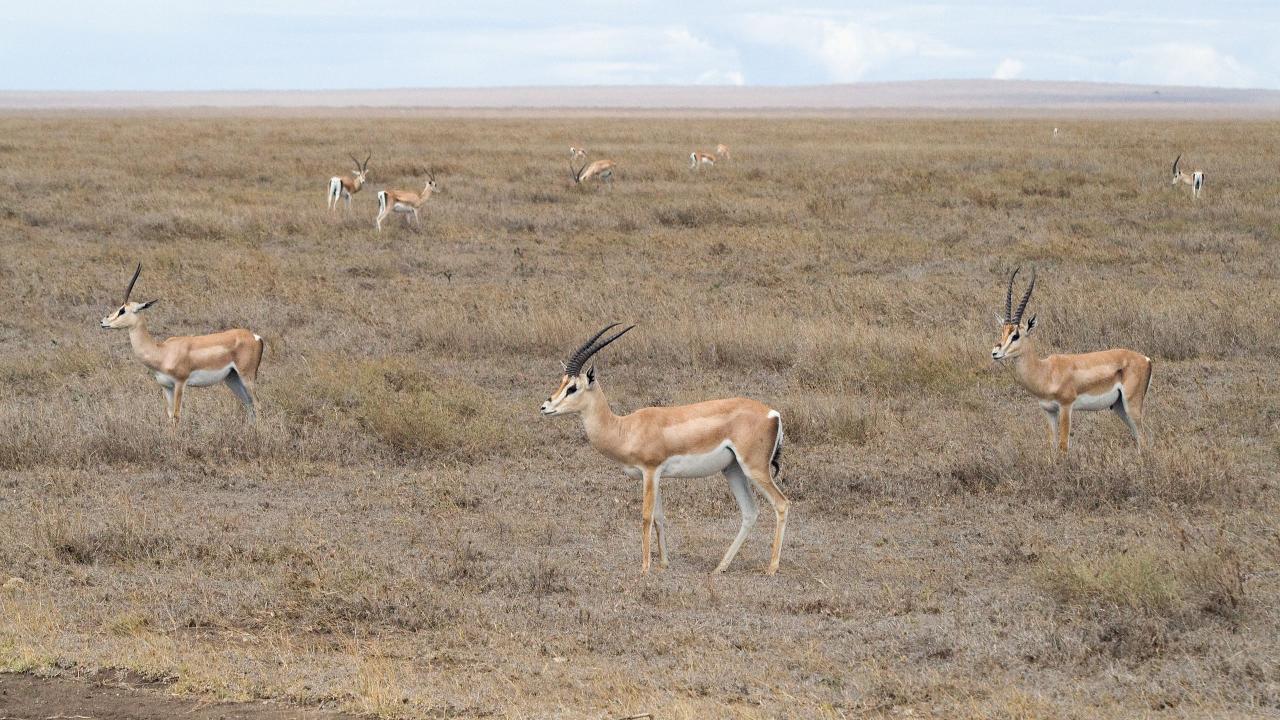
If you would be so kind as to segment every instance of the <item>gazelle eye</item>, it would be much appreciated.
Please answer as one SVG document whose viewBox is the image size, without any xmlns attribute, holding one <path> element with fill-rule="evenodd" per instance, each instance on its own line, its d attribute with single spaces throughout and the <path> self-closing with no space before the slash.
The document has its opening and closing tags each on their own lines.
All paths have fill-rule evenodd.
<svg viewBox="0 0 1280 720">
<path fill-rule="evenodd" d="M 1019 335 L 1018 333 L 1014 333 L 1011 337 L 1010 339 L 1013 340 L 1017 340 L 1019 339 Z"/>
<path fill-rule="evenodd" d="M 123 315 L 125 312 L 125 308 L 123 307 L 118 311 L 118 315 Z"/>
<path fill-rule="evenodd" d="M 577 390 L 576 386 L 572 385 L 566 389 L 565 394 L 566 397 L 571 394 L 573 394 Z"/>
</svg>

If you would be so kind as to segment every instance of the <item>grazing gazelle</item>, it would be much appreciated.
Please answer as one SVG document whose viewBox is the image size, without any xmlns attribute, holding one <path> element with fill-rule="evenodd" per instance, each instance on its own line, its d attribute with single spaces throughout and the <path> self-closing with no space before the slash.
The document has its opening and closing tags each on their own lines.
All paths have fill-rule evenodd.
<svg viewBox="0 0 1280 720">
<path fill-rule="evenodd" d="M 1175 186 L 1180 183 L 1189 184 L 1192 188 L 1193 198 L 1198 198 L 1204 183 L 1204 171 L 1196 170 L 1188 173 L 1179 169 L 1181 154 L 1175 160 L 1172 170 L 1172 180 L 1171 185 Z"/>
<path fill-rule="evenodd" d="M 168 415 L 175 427 L 178 423 L 185 387 L 204 387 L 224 382 L 245 406 L 251 420 L 255 414 L 254 383 L 264 350 L 263 338 L 246 329 L 234 329 L 206 335 L 172 337 L 162 342 L 156 342 L 149 333 L 144 319 L 139 313 L 158 301 L 152 300 L 144 303 L 130 302 L 130 295 L 142 269 L 139 263 L 127 287 L 121 307 L 100 320 L 102 329 L 128 329 L 132 350 L 140 362 L 152 372 L 164 391 Z"/>
<path fill-rule="evenodd" d="M 585 148 L 571 147 L 569 149 L 570 158 L 575 160 L 580 159 L 585 159 L 587 155 L 587 151 Z"/>
<path fill-rule="evenodd" d="M 352 195 L 360 191 L 367 179 L 367 166 L 371 152 L 363 162 L 356 160 L 355 156 L 350 156 L 355 166 L 353 171 L 345 175 L 332 177 L 329 184 L 328 199 L 328 207 L 331 211 L 337 208 L 340 199 L 345 199 L 348 210 L 351 206 Z"/>
<path fill-rule="evenodd" d="M 406 226 L 411 218 L 415 224 L 420 224 L 418 211 L 421 207 L 433 193 L 439 191 L 433 173 L 428 172 L 428 178 L 422 191 L 418 192 L 398 190 L 384 190 L 377 193 L 379 211 L 375 223 L 379 232 L 384 220 L 391 212 L 403 214 Z"/>
<path fill-rule="evenodd" d="M 1145 399 L 1152 378 L 1152 362 L 1150 358 L 1128 349 L 1113 349 L 1081 354 L 1039 356 L 1030 337 L 1037 324 L 1034 314 L 1023 328 L 1021 321 L 1035 285 L 1035 272 L 1015 312 L 1012 308 L 1013 286 L 1018 270 L 1014 270 L 1009 281 L 1000 340 L 992 350 L 993 360 L 1015 359 L 1014 373 L 1019 383 L 1037 398 L 1049 421 L 1051 443 L 1056 442 L 1060 451 L 1065 453 L 1069 448 L 1071 415 L 1074 410 L 1089 411 L 1112 410 L 1123 420 L 1141 449 L 1142 443 L 1140 427 Z"/>
<path fill-rule="evenodd" d="M 724 144 L 718 144 L 715 150 L 715 154 L 720 158 L 727 161 L 731 159 L 730 148 Z"/>
<path fill-rule="evenodd" d="M 710 154 L 696 151 L 690 153 L 690 169 L 696 170 L 703 166 L 714 166 L 716 162 L 716 157 Z"/>
<path fill-rule="evenodd" d="M 603 340 L 599 339 L 618 324 L 606 326 L 571 354 L 564 364 L 564 373 L 556 390 L 541 406 L 542 416 L 580 413 L 590 446 L 623 466 L 626 476 L 643 481 L 642 572 L 650 571 L 650 532 L 656 525 L 660 568 L 668 565 L 665 525 L 659 483 L 664 478 L 700 478 L 723 471 L 741 512 L 741 523 L 737 535 L 714 572 L 722 572 L 729 566 L 756 520 L 758 509 L 750 487 L 753 483 L 772 504 L 777 519 L 771 557 L 766 574 L 776 573 L 790 504 L 774 481 L 783 440 L 780 414 L 762 403 L 744 398 L 722 399 L 675 407 L 647 407 L 621 417 L 613 413 L 597 378 L 594 365 L 584 370 L 585 363 L 595 354 L 630 330 L 631 326 Z"/>
<path fill-rule="evenodd" d="M 595 178 L 612 184 L 613 172 L 617 165 L 612 160 L 601 159 L 584 165 L 575 170 L 571 161 L 569 166 L 571 179 L 577 185 Z"/>
</svg>

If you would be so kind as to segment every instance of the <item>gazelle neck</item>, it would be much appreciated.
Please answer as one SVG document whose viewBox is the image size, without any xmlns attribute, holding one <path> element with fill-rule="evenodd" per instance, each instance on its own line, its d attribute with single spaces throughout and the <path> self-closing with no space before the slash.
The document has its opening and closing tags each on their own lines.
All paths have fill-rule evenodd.
<svg viewBox="0 0 1280 720">
<path fill-rule="evenodd" d="M 1025 336 L 1021 343 L 1021 348 L 1017 358 L 1015 358 L 1014 371 L 1019 383 L 1036 395 L 1044 394 L 1043 381 L 1045 375 L 1042 371 L 1044 361 L 1037 351 L 1035 340 Z"/>
<path fill-rule="evenodd" d="M 161 353 L 157 342 L 153 339 L 146 326 L 145 320 L 139 317 L 136 323 L 129 330 L 130 344 L 135 355 L 143 364 L 153 368 L 158 367 Z"/>
<path fill-rule="evenodd" d="M 614 414 L 602 389 L 598 385 L 586 391 L 588 401 L 580 414 L 590 443 L 595 449 L 614 458 L 613 448 L 619 445 L 622 429 L 619 417 Z"/>
</svg>

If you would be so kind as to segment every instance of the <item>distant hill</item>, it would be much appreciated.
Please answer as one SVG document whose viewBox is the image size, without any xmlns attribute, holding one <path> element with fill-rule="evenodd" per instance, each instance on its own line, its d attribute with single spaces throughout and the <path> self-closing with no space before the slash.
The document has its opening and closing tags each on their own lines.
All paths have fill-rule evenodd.
<svg viewBox="0 0 1280 720">
<path fill-rule="evenodd" d="M 542 112 L 736 112 L 772 114 L 879 114 L 1075 116 L 1280 117 L 1280 91 L 1058 82 L 977 80 L 943 80 L 810 86 L 628 86 L 386 89 L 382 90 L 156 92 L 0 92 L 0 110 L 96 109 L 100 110 L 231 109 L 381 108 L 492 113 L 507 110 Z"/>
</svg>

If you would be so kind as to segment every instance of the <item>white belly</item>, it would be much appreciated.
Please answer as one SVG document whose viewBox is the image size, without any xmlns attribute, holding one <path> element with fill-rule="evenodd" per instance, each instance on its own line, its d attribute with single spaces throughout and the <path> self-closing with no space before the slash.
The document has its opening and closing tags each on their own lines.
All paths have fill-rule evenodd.
<svg viewBox="0 0 1280 720">
<path fill-rule="evenodd" d="M 725 443 L 709 453 L 690 455 L 678 455 L 670 457 L 664 462 L 659 471 L 660 477 L 683 478 L 697 478 L 709 476 L 721 472 L 734 461 L 734 454 L 729 443 Z"/>
<path fill-rule="evenodd" d="M 1072 405 L 1072 410 L 1091 411 L 1099 411 L 1108 409 L 1120 398 L 1120 386 L 1117 385 L 1108 392 L 1100 395 L 1079 395 Z"/>
<path fill-rule="evenodd" d="M 400 203 L 394 203 L 392 209 L 393 211 L 399 213 L 410 213 L 414 212 L 414 208 L 412 206 Z"/>
<path fill-rule="evenodd" d="M 197 370 L 192 372 L 188 378 L 186 384 L 193 387 L 203 387 L 217 384 L 223 382 L 234 368 L 234 362 L 223 368 L 215 370 Z M 158 383 L 167 388 L 173 388 L 176 384 L 176 379 L 162 372 L 156 372 L 155 375 Z"/>
</svg>

